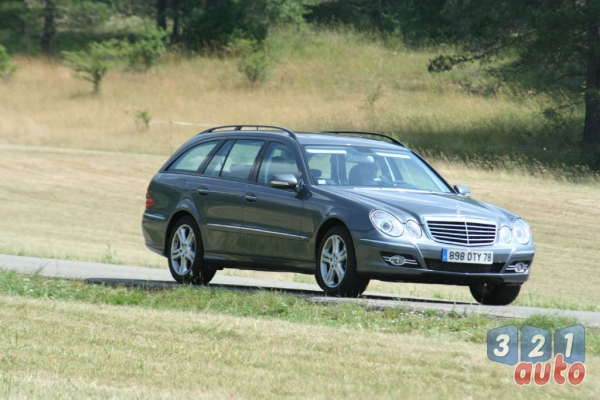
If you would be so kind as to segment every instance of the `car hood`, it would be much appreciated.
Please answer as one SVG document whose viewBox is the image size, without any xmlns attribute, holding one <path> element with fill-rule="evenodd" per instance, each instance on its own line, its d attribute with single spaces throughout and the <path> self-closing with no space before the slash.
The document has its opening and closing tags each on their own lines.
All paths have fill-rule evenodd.
<svg viewBox="0 0 600 400">
<path fill-rule="evenodd" d="M 423 218 L 468 218 L 510 222 L 516 218 L 515 214 L 496 206 L 467 197 L 452 193 L 436 193 L 420 191 L 408 191 L 396 189 L 376 188 L 331 188 L 346 198 L 364 203 L 378 209 L 382 209 L 392 213 L 401 218 L 407 218 L 411 217 L 417 221 L 424 222 Z"/>
</svg>

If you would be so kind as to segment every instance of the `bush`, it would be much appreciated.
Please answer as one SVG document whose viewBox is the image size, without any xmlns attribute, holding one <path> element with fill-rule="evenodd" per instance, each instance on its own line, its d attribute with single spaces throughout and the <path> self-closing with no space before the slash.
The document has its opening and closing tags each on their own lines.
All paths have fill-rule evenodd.
<svg viewBox="0 0 600 400">
<path fill-rule="evenodd" d="M 264 43 L 261 43 L 255 40 L 243 39 L 237 39 L 228 49 L 235 48 L 241 57 L 238 63 L 238 70 L 246 76 L 251 83 L 255 83 L 265 81 L 268 77 L 268 72 L 271 67 L 270 57 L 268 53 L 267 48 Z"/>
<path fill-rule="evenodd" d="M 139 38 L 135 42 L 131 44 L 127 50 L 129 63 L 129 67 L 135 70 L 147 71 L 158 63 L 163 54 L 166 50 L 166 45 L 168 42 L 168 35 L 166 31 L 152 27 L 147 27 Z"/>
<path fill-rule="evenodd" d="M 16 66 L 11 62 L 11 58 L 4 46 L 0 43 L 0 79 L 6 80 L 9 79 L 16 70 Z"/>
<path fill-rule="evenodd" d="M 100 89 L 100 85 L 107 72 L 112 68 L 122 63 L 129 53 L 129 46 L 128 42 L 114 39 L 103 42 L 93 42 L 88 44 L 86 50 L 74 52 L 63 52 L 65 64 L 74 70 L 79 77 L 93 84 L 94 93 L 99 93 Z"/>
</svg>

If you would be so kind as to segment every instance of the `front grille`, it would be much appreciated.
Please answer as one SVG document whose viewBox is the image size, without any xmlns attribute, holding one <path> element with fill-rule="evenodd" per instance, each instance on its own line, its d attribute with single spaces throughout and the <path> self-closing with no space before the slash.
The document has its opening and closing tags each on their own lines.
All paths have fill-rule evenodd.
<svg viewBox="0 0 600 400">
<path fill-rule="evenodd" d="M 495 243 L 497 229 L 495 224 L 490 223 L 454 220 L 456 221 L 427 221 L 427 226 L 432 237 L 436 242 L 469 246 L 477 246 L 490 245 Z"/>
<path fill-rule="evenodd" d="M 448 272 L 469 273 L 499 273 L 504 265 L 503 263 L 485 264 L 456 263 L 445 262 L 435 259 L 425 259 L 426 265 L 429 270 Z"/>
</svg>

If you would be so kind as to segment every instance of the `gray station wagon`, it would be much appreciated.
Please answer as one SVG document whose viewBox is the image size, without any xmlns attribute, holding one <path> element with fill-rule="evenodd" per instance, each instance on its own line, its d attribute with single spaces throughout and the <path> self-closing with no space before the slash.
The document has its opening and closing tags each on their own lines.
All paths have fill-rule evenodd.
<svg viewBox="0 0 600 400">
<path fill-rule="evenodd" d="M 315 275 L 318 283 L 328 296 L 360 296 L 371 279 L 398 282 L 414 282 L 468 286 L 474 298 L 482 304 L 507 305 L 517 298 L 522 284 L 527 281 L 534 256 L 534 248 L 530 227 L 522 218 L 506 210 L 471 198 L 469 190 L 461 185 L 452 186 L 421 157 L 393 137 L 377 133 L 340 131 L 336 132 L 302 133 L 271 126 L 242 125 L 215 127 L 194 136 L 176 151 L 149 183 L 142 225 L 146 246 L 166 257 L 173 277 L 177 282 L 208 284 L 218 269 L 231 268 L 273 271 L 285 271 Z"/>
</svg>

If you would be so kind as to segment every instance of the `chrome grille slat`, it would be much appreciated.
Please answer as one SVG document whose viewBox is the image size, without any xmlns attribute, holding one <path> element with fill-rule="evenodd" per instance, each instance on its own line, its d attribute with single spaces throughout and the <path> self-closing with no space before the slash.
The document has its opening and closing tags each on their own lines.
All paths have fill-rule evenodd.
<svg viewBox="0 0 600 400">
<path fill-rule="evenodd" d="M 479 246 L 495 244 L 496 239 L 497 226 L 493 223 L 486 223 L 479 221 L 441 221 L 427 220 L 427 226 L 433 240 L 443 243 L 462 245 Z"/>
</svg>

